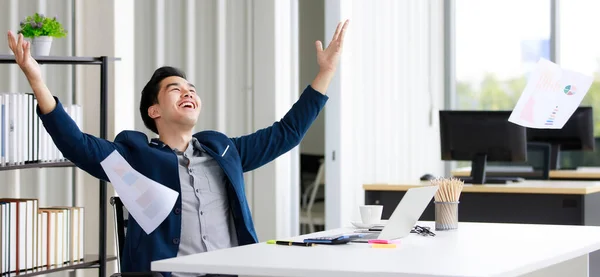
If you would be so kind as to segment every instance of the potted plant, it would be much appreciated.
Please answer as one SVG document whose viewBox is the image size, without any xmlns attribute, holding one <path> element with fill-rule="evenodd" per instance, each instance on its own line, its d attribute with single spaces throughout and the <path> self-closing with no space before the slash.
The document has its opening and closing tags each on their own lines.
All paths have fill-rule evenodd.
<svg viewBox="0 0 600 277">
<path fill-rule="evenodd" d="M 60 22 L 57 21 L 56 17 L 50 18 L 51 17 L 46 17 L 42 14 L 36 13 L 35 14 L 27 17 L 22 21 L 20 23 L 20 30 L 17 32 L 21 34 L 26 38 L 31 38 L 31 54 L 34 56 L 47 56 L 49 55 L 53 38 L 61 38 L 66 36 L 67 32 L 63 28 Z"/>
</svg>

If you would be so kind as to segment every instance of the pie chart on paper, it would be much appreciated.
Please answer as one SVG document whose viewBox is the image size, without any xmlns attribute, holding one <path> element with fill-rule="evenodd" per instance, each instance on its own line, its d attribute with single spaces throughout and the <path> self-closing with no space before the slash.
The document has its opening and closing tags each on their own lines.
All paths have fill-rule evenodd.
<svg viewBox="0 0 600 277">
<path fill-rule="evenodd" d="M 564 90 L 563 90 L 566 95 L 574 95 L 575 93 L 575 87 L 570 86 L 572 85 L 569 85 L 565 86 Z"/>
</svg>

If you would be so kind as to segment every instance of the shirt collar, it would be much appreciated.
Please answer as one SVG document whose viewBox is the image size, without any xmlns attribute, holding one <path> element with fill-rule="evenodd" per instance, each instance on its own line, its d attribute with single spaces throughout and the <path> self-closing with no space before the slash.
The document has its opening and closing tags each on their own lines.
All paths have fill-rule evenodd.
<svg viewBox="0 0 600 277">
<path fill-rule="evenodd" d="M 193 147 L 197 150 L 204 152 L 206 152 L 205 150 L 197 139 L 196 137 L 192 137 L 191 144 L 192 142 Z"/>
<path fill-rule="evenodd" d="M 197 139 L 198 138 L 192 137 L 192 139 L 190 142 L 194 148 L 195 149 L 203 152 L 207 152 L 205 150 Z M 161 141 L 157 138 L 152 138 L 150 142 L 151 145 L 154 145 L 162 148 L 166 146 L 166 144 Z"/>
<path fill-rule="evenodd" d="M 167 145 L 165 144 L 157 138 L 152 138 L 150 142 L 151 145 L 156 145 L 154 146 L 163 147 Z"/>
</svg>

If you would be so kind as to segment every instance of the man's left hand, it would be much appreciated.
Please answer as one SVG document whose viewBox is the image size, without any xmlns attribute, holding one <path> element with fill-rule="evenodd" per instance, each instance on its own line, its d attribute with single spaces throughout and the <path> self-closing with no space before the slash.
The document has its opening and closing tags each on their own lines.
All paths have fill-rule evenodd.
<svg viewBox="0 0 600 277">
<path fill-rule="evenodd" d="M 323 49 L 322 41 L 316 41 L 317 55 L 317 61 L 321 72 L 335 72 L 343 46 L 345 32 L 349 23 L 349 19 L 342 23 L 341 21 L 337 26 L 336 30 L 333 36 L 332 40 L 326 49 Z"/>
</svg>

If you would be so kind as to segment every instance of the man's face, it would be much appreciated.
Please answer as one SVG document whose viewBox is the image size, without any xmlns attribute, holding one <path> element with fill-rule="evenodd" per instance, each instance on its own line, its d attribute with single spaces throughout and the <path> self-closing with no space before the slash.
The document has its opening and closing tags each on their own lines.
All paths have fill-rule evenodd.
<svg viewBox="0 0 600 277">
<path fill-rule="evenodd" d="M 155 104 L 148 109 L 149 116 L 157 120 L 161 120 L 165 124 L 176 124 L 192 128 L 195 126 L 201 109 L 201 101 L 196 92 L 195 87 L 183 78 L 175 76 L 165 78 L 161 81 L 158 96 L 158 104 Z"/>
</svg>

